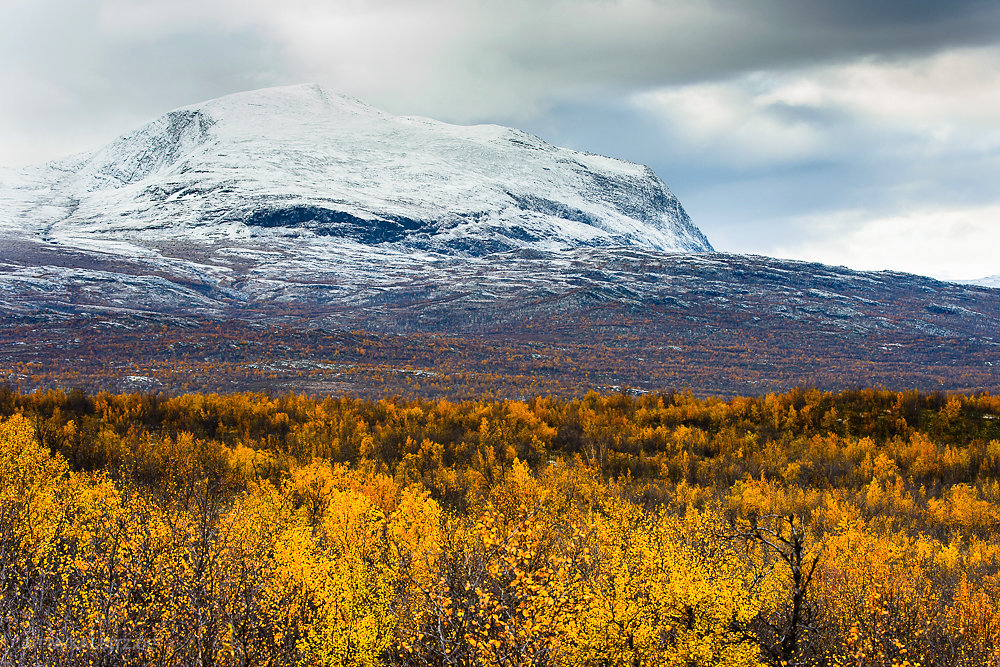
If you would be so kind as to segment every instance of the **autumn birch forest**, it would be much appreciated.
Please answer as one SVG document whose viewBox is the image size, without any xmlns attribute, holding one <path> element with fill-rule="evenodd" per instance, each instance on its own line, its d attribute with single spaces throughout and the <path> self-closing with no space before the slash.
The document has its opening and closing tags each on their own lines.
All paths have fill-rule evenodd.
<svg viewBox="0 0 1000 667">
<path fill-rule="evenodd" d="M 688 393 L 590 395 L 574 400 L 541 397 L 526 401 L 369 400 L 257 394 L 176 396 L 49 391 L 24 394 L 0 388 L 0 664 L 71 666 L 581 666 L 996 665 L 1000 652 L 1000 397 L 864 390 L 836 393 L 805 390 L 747 398 L 698 398 Z"/>
</svg>

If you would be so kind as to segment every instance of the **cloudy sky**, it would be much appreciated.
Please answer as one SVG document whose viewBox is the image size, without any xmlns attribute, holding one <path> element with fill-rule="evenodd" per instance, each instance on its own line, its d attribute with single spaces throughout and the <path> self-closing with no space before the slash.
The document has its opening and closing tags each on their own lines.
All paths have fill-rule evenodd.
<svg viewBox="0 0 1000 667">
<path fill-rule="evenodd" d="M 240 90 L 313 81 L 359 97 L 386 110 L 462 123 L 493 122 L 522 127 L 554 143 L 649 164 L 665 180 L 718 250 L 815 260 L 865 269 L 897 269 L 957 280 L 1000 273 L 1000 4 L 991 0 L 469 0 L 8 0 L 0 0 L 0 165 L 17 166 L 92 148 L 169 109 Z"/>
</svg>

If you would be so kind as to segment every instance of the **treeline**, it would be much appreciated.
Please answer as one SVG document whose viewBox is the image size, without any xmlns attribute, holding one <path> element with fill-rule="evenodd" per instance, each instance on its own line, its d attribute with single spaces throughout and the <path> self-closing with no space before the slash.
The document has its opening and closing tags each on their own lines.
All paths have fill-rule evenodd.
<svg viewBox="0 0 1000 667">
<path fill-rule="evenodd" d="M 744 311 L 713 307 L 712 293 L 698 303 L 698 321 L 664 303 L 626 313 L 613 298 L 577 317 L 555 312 L 529 322 L 495 322 L 490 331 L 475 335 L 315 328 L 316 313 L 288 310 L 261 314 L 264 319 L 152 322 L 142 317 L 80 317 L 0 319 L 0 380 L 24 392 L 57 387 L 82 387 L 94 392 L 166 391 L 170 393 L 260 391 L 277 394 L 290 390 L 378 399 L 385 396 L 457 400 L 520 399 L 541 394 L 580 399 L 591 389 L 607 393 L 622 385 L 645 390 L 692 386 L 702 393 L 728 396 L 786 391 L 803 384 L 827 389 L 884 384 L 897 388 L 940 387 L 962 392 L 1000 391 L 1000 377 L 986 329 L 951 338 L 896 330 L 845 330 L 843 336 L 833 336 L 804 309 L 784 311 L 775 321 L 757 321 Z M 922 302 L 904 320 L 929 316 Z"/>
<path fill-rule="evenodd" d="M 0 664 L 22 665 L 982 665 L 1000 657 L 1000 397 L 864 390 L 832 394 L 808 389 L 756 398 L 704 399 L 681 393 L 489 402 L 318 399 L 297 395 L 125 395 L 43 392 L 25 395 L 0 391 Z"/>
</svg>

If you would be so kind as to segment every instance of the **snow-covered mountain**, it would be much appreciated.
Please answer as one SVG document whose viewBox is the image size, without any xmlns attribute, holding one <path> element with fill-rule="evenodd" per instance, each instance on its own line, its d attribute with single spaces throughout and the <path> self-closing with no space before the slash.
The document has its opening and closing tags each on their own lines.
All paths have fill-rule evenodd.
<svg viewBox="0 0 1000 667">
<path fill-rule="evenodd" d="M 321 255 L 324 245 L 343 249 L 345 242 L 423 250 L 446 254 L 475 255 L 520 248 L 543 250 L 619 246 L 668 251 L 710 251 L 711 246 L 664 183 L 647 167 L 596 155 L 556 147 L 519 130 L 492 125 L 455 126 L 423 118 L 394 116 L 312 84 L 241 93 L 172 111 L 96 151 L 21 171 L 0 173 L 0 235 L 126 255 L 160 253 L 165 246 L 189 242 L 224 250 L 269 243 L 276 238 L 301 240 Z"/>
<path fill-rule="evenodd" d="M 968 284 L 978 285 L 985 287 L 996 288 L 1000 289 L 1000 274 L 971 281 L 962 281 Z"/>
</svg>

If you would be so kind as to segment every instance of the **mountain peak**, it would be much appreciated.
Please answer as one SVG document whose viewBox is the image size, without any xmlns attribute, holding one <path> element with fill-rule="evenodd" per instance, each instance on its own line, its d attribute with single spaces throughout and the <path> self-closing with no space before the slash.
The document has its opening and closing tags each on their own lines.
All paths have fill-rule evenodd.
<svg viewBox="0 0 1000 667">
<path fill-rule="evenodd" d="M 354 97 L 332 91 L 316 83 L 302 84 L 274 87 L 235 93 L 178 109 L 204 112 L 216 117 L 233 120 L 250 118 L 256 120 L 269 116 L 304 118 L 335 115 L 380 116 L 382 112 Z"/>
</svg>

